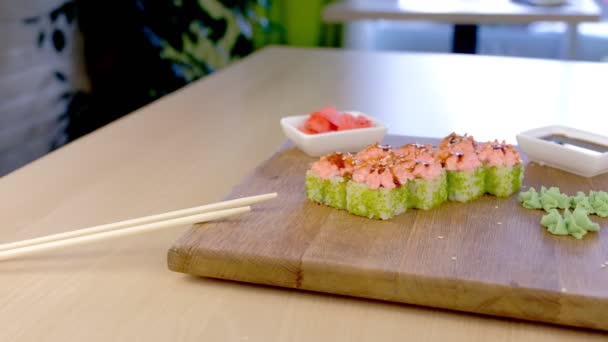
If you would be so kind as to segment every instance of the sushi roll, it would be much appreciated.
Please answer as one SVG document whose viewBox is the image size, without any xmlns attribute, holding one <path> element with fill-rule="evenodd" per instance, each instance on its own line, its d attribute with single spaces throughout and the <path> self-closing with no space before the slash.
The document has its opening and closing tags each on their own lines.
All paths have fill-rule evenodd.
<svg viewBox="0 0 608 342">
<path fill-rule="evenodd" d="M 428 145 L 409 144 L 396 149 L 396 154 L 401 155 L 409 164 L 411 172 L 411 179 L 404 185 L 407 186 L 408 207 L 425 210 L 433 208 L 441 204 L 447 200 L 447 180 L 446 175 L 439 160 L 434 155 L 434 150 Z"/>
<path fill-rule="evenodd" d="M 479 150 L 478 154 L 480 159 L 484 164 L 486 168 L 486 192 L 499 197 L 507 197 L 518 191 L 521 187 L 524 175 L 524 167 L 519 154 L 512 146 L 504 142 L 500 143 L 496 140 L 485 144 Z"/>
<path fill-rule="evenodd" d="M 353 164 L 354 160 L 352 154 L 335 153 L 330 155 L 321 157 L 320 160 L 316 161 L 306 173 L 305 187 L 307 197 L 312 201 L 339 209 L 346 209 L 346 185 L 352 171 Z"/>
<path fill-rule="evenodd" d="M 487 192 L 496 196 L 505 197 L 515 193 L 521 187 L 524 171 L 520 156 L 512 146 L 496 141 L 479 146 L 471 136 L 461 136 L 453 133 L 441 141 L 437 149 L 430 145 L 409 144 L 394 149 L 389 146 L 371 145 L 354 155 L 347 153 L 336 153 L 322 157 L 312 164 L 306 175 L 305 187 L 307 197 L 312 201 L 339 209 L 344 209 L 355 215 L 376 219 L 386 220 L 404 212 L 409 208 L 426 210 L 439 206 L 447 200 L 465 202 L 478 198 Z"/>
<path fill-rule="evenodd" d="M 354 156 L 352 179 L 346 183 L 346 205 L 349 212 L 356 215 L 376 219 L 387 220 L 405 211 L 407 207 L 406 199 L 407 195 L 403 188 L 396 179 L 393 173 L 393 167 L 395 155 L 391 147 L 375 144 L 367 147 Z"/>
<path fill-rule="evenodd" d="M 393 162 L 392 158 L 365 161 L 358 160 L 359 164 L 354 169 L 351 180 L 346 183 L 346 205 L 349 212 L 356 215 L 376 219 L 386 220 L 391 218 L 406 211 L 407 207 L 407 188 L 399 184 L 396 180 L 393 171 Z"/>
<path fill-rule="evenodd" d="M 443 203 L 447 200 L 447 180 L 445 171 L 441 167 L 439 162 L 431 163 L 422 162 L 418 164 L 414 170 L 414 179 L 408 182 L 408 207 L 426 210 L 436 207 Z"/>
<path fill-rule="evenodd" d="M 460 136 L 453 133 L 443 139 L 439 146 L 438 158 L 442 161 L 447 173 L 447 184 L 448 198 L 451 201 L 464 202 L 469 202 L 482 196 L 486 192 L 485 179 L 485 169 L 477 154 L 477 144 L 472 136 Z"/>
</svg>

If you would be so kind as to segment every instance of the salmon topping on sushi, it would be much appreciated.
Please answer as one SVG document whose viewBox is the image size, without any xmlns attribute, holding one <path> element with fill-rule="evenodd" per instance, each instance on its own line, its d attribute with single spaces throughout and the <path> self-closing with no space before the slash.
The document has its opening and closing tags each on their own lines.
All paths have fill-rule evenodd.
<svg viewBox="0 0 608 342">
<path fill-rule="evenodd" d="M 356 155 L 355 169 L 353 172 L 353 180 L 360 183 L 364 183 L 372 189 L 383 188 L 392 189 L 398 186 L 405 184 L 410 180 L 417 178 L 426 179 L 432 179 L 441 175 L 442 171 L 442 164 L 434 156 L 433 146 L 429 145 L 408 144 L 393 150 L 392 149 L 378 145 L 369 146 L 365 149 Z"/>
<path fill-rule="evenodd" d="M 387 158 L 391 158 L 394 154 L 391 147 L 387 145 L 388 146 L 383 146 L 378 144 L 374 144 L 367 147 L 355 155 L 355 159 L 360 161 L 365 162 L 383 159 Z"/>
<path fill-rule="evenodd" d="M 456 150 L 462 152 L 474 152 L 477 146 L 477 144 L 473 137 L 466 134 L 462 136 L 457 134 L 453 132 L 441 141 L 438 147 L 440 151 L 445 150 Z"/>
<path fill-rule="evenodd" d="M 415 160 L 415 165 L 412 170 L 412 175 L 416 178 L 428 179 L 432 179 L 437 177 L 441 175 L 442 171 L 442 167 L 441 163 L 437 160 L 427 155 L 428 156 L 421 156 Z"/>
<path fill-rule="evenodd" d="M 319 177 L 323 179 L 328 179 L 337 176 L 347 176 L 351 174 L 354 168 L 355 161 L 352 155 L 348 153 L 333 153 L 333 154 L 321 157 L 319 160 L 312 164 L 311 171 Z"/>
<path fill-rule="evenodd" d="M 444 162 L 446 169 L 452 171 L 471 171 L 481 166 L 482 164 L 479 158 L 475 152 L 469 152 L 465 153 L 459 152 L 451 152 Z"/>
<path fill-rule="evenodd" d="M 473 137 L 468 135 L 460 136 L 453 133 L 443 139 L 439 146 L 440 150 L 437 155 L 444 165 L 447 170 L 452 171 L 472 171 L 483 165 L 477 154 L 477 144 Z"/>
<path fill-rule="evenodd" d="M 409 179 L 418 178 L 429 179 L 437 177 L 441 174 L 442 166 L 435 156 L 435 152 L 433 146 L 429 144 L 424 145 L 416 144 L 408 144 L 395 149 L 395 154 L 407 162 L 402 161 L 400 167 L 396 169 L 404 172 L 405 168 L 404 164 L 407 164 L 409 168 L 407 176 L 412 177 Z M 395 175 L 399 178 L 405 178 L 399 175 Z"/>
<path fill-rule="evenodd" d="M 391 169 L 396 183 L 400 185 L 405 184 L 410 180 L 414 179 L 415 177 L 412 171 L 416 165 L 416 161 L 412 159 L 400 158 L 396 160 Z"/>
<path fill-rule="evenodd" d="M 513 166 L 521 163 L 521 158 L 518 152 L 514 149 L 512 145 L 506 144 L 505 142 L 499 143 L 497 139 L 493 142 L 489 142 L 481 146 L 479 150 L 479 158 L 485 163 L 490 166 Z"/>
<path fill-rule="evenodd" d="M 429 144 L 422 145 L 418 144 L 407 144 L 395 149 L 394 151 L 397 156 L 416 158 L 418 155 L 423 154 L 433 156 L 435 152 L 433 146 Z"/>
<path fill-rule="evenodd" d="M 361 167 L 355 169 L 352 175 L 352 179 L 357 182 L 366 184 L 370 189 L 376 189 L 381 188 L 392 189 L 397 186 L 394 181 L 394 176 L 389 167 L 378 165 L 368 164 Z"/>
</svg>

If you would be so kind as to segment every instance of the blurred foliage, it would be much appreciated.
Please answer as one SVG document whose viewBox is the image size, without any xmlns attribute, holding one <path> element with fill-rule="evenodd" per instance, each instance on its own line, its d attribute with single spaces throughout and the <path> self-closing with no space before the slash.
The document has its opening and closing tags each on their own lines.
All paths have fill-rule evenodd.
<svg viewBox="0 0 608 342">
<path fill-rule="evenodd" d="M 49 42 L 57 53 L 62 53 L 69 37 L 52 23 L 64 17 L 69 25 L 78 25 L 83 35 L 87 73 L 91 83 L 91 92 L 69 88 L 66 73 L 62 70 L 53 70 L 55 79 L 66 84 L 66 92 L 61 94 L 60 101 L 66 101 L 66 112 L 60 117 L 69 121 L 67 130 L 68 140 L 73 140 L 195 80 L 211 73 L 269 44 L 285 44 L 303 46 L 334 46 L 338 44 L 339 31 L 336 26 L 322 24 L 320 16 L 322 7 L 330 0 L 111 0 L 101 1 L 67 0 L 44 16 L 50 25 L 42 24 L 42 16 L 23 19 L 26 25 L 38 25 L 37 44 L 42 49 Z"/>
</svg>

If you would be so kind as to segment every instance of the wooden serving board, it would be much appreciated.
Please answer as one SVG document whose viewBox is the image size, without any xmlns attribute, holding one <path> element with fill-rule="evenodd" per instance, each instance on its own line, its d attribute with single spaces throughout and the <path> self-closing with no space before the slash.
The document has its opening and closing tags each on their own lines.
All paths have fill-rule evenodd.
<svg viewBox="0 0 608 342">
<path fill-rule="evenodd" d="M 313 159 L 295 148 L 287 147 L 259 166 L 228 196 L 232 198 L 275 191 L 279 193 L 279 198 L 256 206 L 252 213 L 218 222 L 195 226 L 175 243 L 168 253 L 168 265 L 171 270 L 195 275 L 420 305 L 597 329 L 608 330 L 608 267 L 600 267 L 608 258 L 608 220 L 592 216 L 605 229 L 597 233 L 590 233 L 582 240 L 550 235 L 539 223 L 543 212 L 525 209 L 519 205 L 515 196 L 505 199 L 488 196 L 467 204 L 449 202 L 438 208 L 426 211 L 411 210 L 389 221 L 370 220 L 310 202 L 305 198 L 304 175 Z M 608 190 L 608 175 L 591 178 L 584 178 L 532 163 L 527 166 L 524 184 L 528 186 L 558 185 L 564 193 L 573 194 L 577 191 Z M 429 140 L 402 137 L 387 137 L 388 142 L 396 145 Z"/>
</svg>

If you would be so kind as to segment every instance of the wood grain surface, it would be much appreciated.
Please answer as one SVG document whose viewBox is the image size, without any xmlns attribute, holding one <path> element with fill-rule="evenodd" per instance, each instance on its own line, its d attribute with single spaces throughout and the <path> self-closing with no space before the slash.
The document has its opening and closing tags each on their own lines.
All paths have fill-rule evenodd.
<svg viewBox="0 0 608 342">
<path fill-rule="evenodd" d="M 608 241 L 604 231 L 586 236 L 582 241 L 548 234 L 539 222 L 543 212 L 521 208 L 514 195 L 504 200 L 489 195 L 468 204 L 450 202 L 430 211 L 411 210 L 389 221 L 378 221 L 360 217 L 307 201 L 304 190 L 304 173 L 313 159 L 295 148 L 286 148 L 261 165 L 234 190 L 230 198 L 271 191 L 279 191 L 279 199 L 255 207 L 254 213 L 191 229 L 169 250 L 168 263 L 171 270 L 202 276 L 444 308 L 471 312 L 598 329 L 608 330 L 608 270 L 600 267 L 608 258 Z M 608 188 L 608 175 L 588 179 L 532 163 L 527 168 L 525 182 L 527 186 L 558 186 L 567 193 Z M 390 137 L 389 141 L 396 145 L 408 142 L 425 142 L 425 139 Z M 608 220 L 592 217 L 606 228 Z"/>
</svg>

